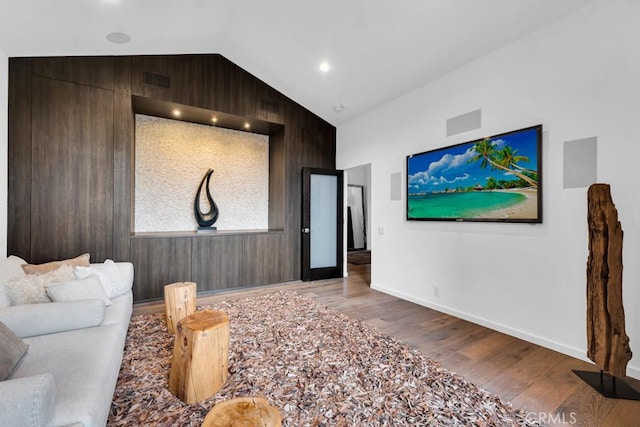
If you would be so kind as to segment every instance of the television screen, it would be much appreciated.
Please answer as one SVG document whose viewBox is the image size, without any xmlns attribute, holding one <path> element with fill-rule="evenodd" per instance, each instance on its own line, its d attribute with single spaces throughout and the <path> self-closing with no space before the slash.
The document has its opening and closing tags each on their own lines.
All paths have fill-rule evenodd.
<svg viewBox="0 0 640 427">
<path fill-rule="evenodd" d="M 407 156 L 406 163 L 406 220 L 456 221 L 478 221 L 542 223 L 542 176 L 541 172 L 542 124 L 531 127 L 459 144 Z"/>
</svg>

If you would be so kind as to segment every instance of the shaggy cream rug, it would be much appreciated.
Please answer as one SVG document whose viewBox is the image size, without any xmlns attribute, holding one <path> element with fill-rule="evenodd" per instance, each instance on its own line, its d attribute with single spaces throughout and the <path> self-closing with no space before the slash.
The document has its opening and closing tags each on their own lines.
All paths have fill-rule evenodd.
<svg viewBox="0 0 640 427">
<path fill-rule="evenodd" d="M 201 308 L 213 308 L 226 311 L 230 319 L 229 379 L 218 394 L 200 403 L 189 405 L 183 403 L 168 391 L 167 387 L 173 346 L 173 336 L 167 333 L 163 314 L 141 315 L 131 319 L 123 361 L 108 422 L 110 426 L 150 425 L 167 426 L 199 426 L 209 410 L 218 402 L 236 397 L 249 396 L 263 396 L 281 412 L 284 426 L 490 426 L 531 425 L 525 413 L 513 409 L 499 398 L 477 387 L 402 343 L 364 324 L 297 294 L 288 292 L 277 292 L 269 295 L 225 302 Z"/>
</svg>

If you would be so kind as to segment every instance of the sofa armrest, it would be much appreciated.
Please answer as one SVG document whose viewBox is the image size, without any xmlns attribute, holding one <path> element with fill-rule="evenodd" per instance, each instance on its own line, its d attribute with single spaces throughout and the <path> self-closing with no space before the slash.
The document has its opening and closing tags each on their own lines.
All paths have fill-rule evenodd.
<svg viewBox="0 0 640 427">
<path fill-rule="evenodd" d="M 42 335 L 97 326 L 103 322 L 104 318 L 105 306 L 103 301 L 98 299 L 43 303 L 13 306 L 0 309 L 0 320 L 17 335 L 22 338 L 33 336 Z"/>
<path fill-rule="evenodd" d="M 55 391 L 55 383 L 52 375 L 47 373 L 28 377 L 6 380 L 0 383 L 0 425 L 5 426 L 46 426 L 54 415 Z"/>
</svg>

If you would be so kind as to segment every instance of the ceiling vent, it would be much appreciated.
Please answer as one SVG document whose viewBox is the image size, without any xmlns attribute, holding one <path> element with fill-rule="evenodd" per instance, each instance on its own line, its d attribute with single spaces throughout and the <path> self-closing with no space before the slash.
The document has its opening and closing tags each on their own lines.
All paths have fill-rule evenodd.
<svg viewBox="0 0 640 427">
<path fill-rule="evenodd" d="M 171 77 L 145 71 L 143 73 L 143 83 L 146 84 L 168 89 L 172 88 L 171 87 Z"/>
</svg>

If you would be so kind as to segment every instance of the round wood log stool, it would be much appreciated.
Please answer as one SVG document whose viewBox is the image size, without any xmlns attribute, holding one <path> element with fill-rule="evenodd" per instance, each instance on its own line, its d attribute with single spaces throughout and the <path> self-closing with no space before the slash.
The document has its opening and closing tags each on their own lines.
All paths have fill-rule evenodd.
<svg viewBox="0 0 640 427">
<path fill-rule="evenodd" d="M 226 382 L 228 376 L 229 318 L 225 312 L 217 310 L 203 310 L 194 313 L 182 319 L 178 324 L 174 343 L 172 364 L 169 379 L 169 390 L 184 402 L 190 404 L 204 400 L 216 394 Z"/>
<path fill-rule="evenodd" d="M 260 397 L 241 397 L 222 402 L 215 405 L 207 415 L 201 427 L 281 427 L 281 416 L 277 408 L 270 405 L 267 399 Z"/>
<path fill-rule="evenodd" d="M 165 311 L 166 315 L 167 328 L 170 333 L 175 333 L 178 322 L 183 318 L 195 312 L 196 306 L 196 283 L 192 282 L 178 282 L 164 286 Z"/>
</svg>

